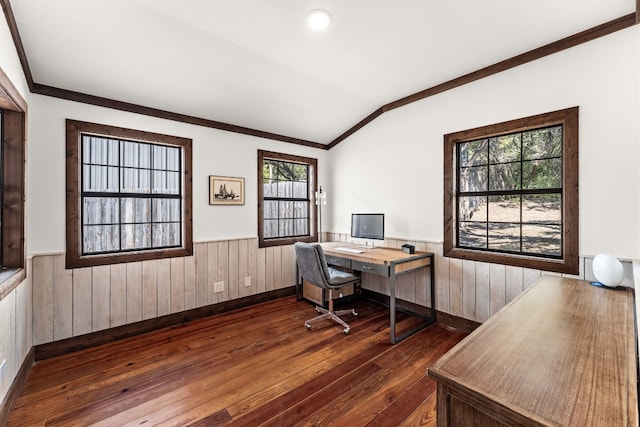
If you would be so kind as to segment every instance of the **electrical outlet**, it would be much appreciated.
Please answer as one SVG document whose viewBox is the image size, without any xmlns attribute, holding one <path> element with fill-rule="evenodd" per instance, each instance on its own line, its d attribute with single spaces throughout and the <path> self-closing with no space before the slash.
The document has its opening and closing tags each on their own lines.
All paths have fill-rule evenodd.
<svg viewBox="0 0 640 427">
<path fill-rule="evenodd" d="M 248 276 L 244 278 L 244 286 L 246 287 L 250 287 L 251 285 L 251 278 L 252 277 Z"/>
<path fill-rule="evenodd" d="M 224 292 L 224 281 L 219 281 L 221 282 L 214 282 L 214 292 L 216 293 L 220 292 Z"/>
</svg>

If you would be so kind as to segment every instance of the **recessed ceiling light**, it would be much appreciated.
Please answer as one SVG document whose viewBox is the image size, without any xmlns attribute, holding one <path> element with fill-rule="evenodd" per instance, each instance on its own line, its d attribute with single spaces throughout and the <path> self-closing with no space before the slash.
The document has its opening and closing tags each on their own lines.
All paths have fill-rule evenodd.
<svg viewBox="0 0 640 427">
<path fill-rule="evenodd" d="M 315 9 L 308 12 L 306 17 L 306 21 L 309 28 L 315 31 L 321 31 L 327 28 L 331 21 L 331 15 L 326 10 L 320 9 Z"/>
</svg>

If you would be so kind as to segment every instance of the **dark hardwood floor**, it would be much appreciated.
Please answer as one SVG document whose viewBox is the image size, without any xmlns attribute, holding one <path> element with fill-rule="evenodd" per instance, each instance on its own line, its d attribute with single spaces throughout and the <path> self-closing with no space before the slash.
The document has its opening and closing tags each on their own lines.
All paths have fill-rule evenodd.
<svg viewBox="0 0 640 427">
<path fill-rule="evenodd" d="M 433 325 L 393 347 L 389 342 L 388 309 L 365 300 L 354 301 L 347 307 L 356 307 L 359 318 L 345 317 L 351 328 L 351 334 L 344 336 L 339 327 L 327 322 L 318 323 L 308 332 L 302 323 L 316 314 L 312 306 L 289 297 L 192 322 L 39 362 L 34 367 L 10 415 L 8 426 L 123 426 L 127 425 L 198 426 L 236 425 L 241 426 L 269 425 L 274 426 L 313 425 L 352 426 L 435 426 L 435 382 L 426 376 L 426 368 L 465 336 Z M 415 320 L 400 314 L 398 328 L 410 326 Z"/>
</svg>

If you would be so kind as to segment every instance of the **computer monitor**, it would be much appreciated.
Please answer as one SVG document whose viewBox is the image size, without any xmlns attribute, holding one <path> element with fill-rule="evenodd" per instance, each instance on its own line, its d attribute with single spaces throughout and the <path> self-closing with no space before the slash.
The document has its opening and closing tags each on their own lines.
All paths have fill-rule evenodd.
<svg viewBox="0 0 640 427">
<path fill-rule="evenodd" d="M 351 237 L 365 239 L 384 240 L 384 214 L 378 213 L 379 214 L 365 213 L 353 213 L 351 220 Z"/>
</svg>

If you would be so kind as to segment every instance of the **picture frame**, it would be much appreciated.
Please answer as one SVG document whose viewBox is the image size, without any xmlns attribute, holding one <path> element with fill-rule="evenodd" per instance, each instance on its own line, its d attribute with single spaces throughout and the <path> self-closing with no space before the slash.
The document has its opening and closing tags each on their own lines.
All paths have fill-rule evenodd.
<svg viewBox="0 0 640 427">
<path fill-rule="evenodd" d="M 209 176 L 209 205 L 245 205 L 245 179 L 240 177 L 213 176 Z"/>
</svg>

